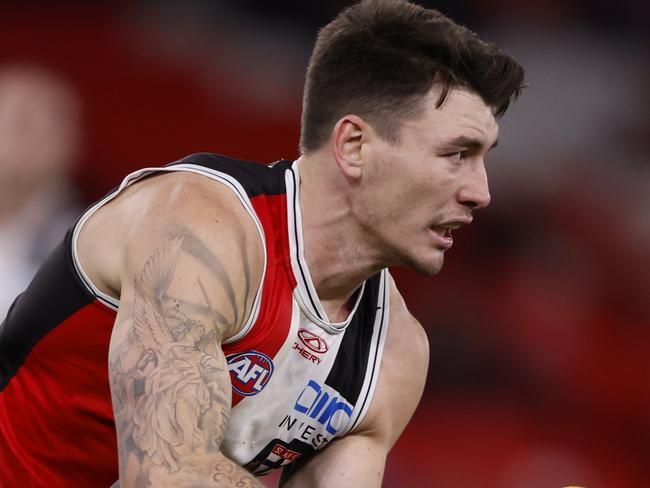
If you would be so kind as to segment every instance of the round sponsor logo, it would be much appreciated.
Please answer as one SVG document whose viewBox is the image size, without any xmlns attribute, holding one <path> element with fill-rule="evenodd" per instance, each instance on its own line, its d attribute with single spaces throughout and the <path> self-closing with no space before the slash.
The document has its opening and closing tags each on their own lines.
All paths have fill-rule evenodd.
<svg viewBox="0 0 650 488">
<path fill-rule="evenodd" d="M 273 373 L 274 367 L 272 360 L 266 355 L 260 352 L 251 350 L 226 357 L 227 361 L 233 390 L 238 393 L 245 396 L 250 396 L 258 394 L 268 383 Z"/>
<path fill-rule="evenodd" d="M 328 346 L 325 340 L 315 334 L 311 332 L 306 329 L 299 329 L 298 334 L 299 338 L 304 345 L 311 350 L 317 353 L 324 353 L 328 351 Z"/>
</svg>

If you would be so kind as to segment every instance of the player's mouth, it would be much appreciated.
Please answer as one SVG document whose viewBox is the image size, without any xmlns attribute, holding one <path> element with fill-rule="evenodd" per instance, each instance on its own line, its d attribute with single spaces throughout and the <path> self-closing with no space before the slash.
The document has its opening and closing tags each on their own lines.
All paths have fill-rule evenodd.
<svg viewBox="0 0 650 488">
<path fill-rule="evenodd" d="M 446 222 L 440 225 L 431 226 L 429 229 L 434 241 L 439 248 L 446 250 L 452 247 L 453 243 L 452 231 L 455 231 L 463 225 L 469 224 L 472 220 L 465 220 L 461 221 L 452 221 Z"/>
</svg>

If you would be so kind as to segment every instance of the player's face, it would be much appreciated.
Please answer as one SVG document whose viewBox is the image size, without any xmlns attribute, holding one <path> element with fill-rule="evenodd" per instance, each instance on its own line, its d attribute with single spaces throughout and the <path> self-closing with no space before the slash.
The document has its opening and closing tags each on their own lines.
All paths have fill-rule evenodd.
<svg viewBox="0 0 650 488">
<path fill-rule="evenodd" d="M 477 94 L 462 88 L 452 89 L 441 108 L 435 108 L 439 92 L 435 88 L 425 99 L 424 112 L 402 125 L 399 143 L 393 145 L 383 140 L 374 140 L 367 149 L 369 158 L 372 162 L 366 182 L 366 196 L 360 213 L 367 218 L 366 223 L 379 241 L 388 262 L 408 266 L 427 274 L 435 274 L 442 268 L 445 253 L 453 244 L 452 232 L 460 226 L 471 223 L 473 210 L 488 206 L 490 199 L 484 157 L 497 141 L 498 126 L 490 109 Z"/>
</svg>

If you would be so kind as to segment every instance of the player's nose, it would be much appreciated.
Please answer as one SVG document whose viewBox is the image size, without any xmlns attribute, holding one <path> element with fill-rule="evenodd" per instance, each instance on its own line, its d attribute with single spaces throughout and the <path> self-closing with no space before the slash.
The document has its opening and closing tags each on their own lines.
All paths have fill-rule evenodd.
<svg viewBox="0 0 650 488">
<path fill-rule="evenodd" d="M 480 209 L 488 206 L 491 200 L 487 174 L 483 161 L 479 161 L 468 173 L 467 176 L 459 190 L 458 195 L 458 199 L 460 203 L 472 209 Z"/>
</svg>

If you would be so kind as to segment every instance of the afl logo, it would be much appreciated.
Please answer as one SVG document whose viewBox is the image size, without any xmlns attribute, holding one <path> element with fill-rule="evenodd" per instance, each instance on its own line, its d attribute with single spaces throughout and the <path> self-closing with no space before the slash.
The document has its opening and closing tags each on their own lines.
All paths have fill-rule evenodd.
<svg viewBox="0 0 650 488">
<path fill-rule="evenodd" d="M 273 363 L 267 355 L 256 351 L 248 351 L 227 357 L 227 361 L 233 390 L 238 393 L 244 396 L 250 396 L 258 394 L 268 383 L 272 375 L 274 368 Z"/>
<path fill-rule="evenodd" d="M 311 332 L 306 329 L 299 329 L 298 336 L 302 343 L 308 348 L 313 351 L 317 353 L 324 353 L 328 351 L 328 346 L 326 342 L 321 338 L 315 334 Z"/>
</svg>

